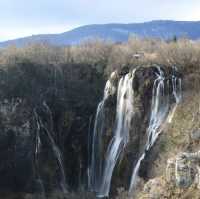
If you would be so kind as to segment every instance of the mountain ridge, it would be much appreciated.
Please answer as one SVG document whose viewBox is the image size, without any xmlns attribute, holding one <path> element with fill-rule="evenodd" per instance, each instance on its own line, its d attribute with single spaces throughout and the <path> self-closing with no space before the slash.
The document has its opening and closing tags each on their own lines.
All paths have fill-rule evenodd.
<svg viewBox="0 0 200 199">
<path fill-rule="evenodd" d="M 10 45 L 15 45 L 19 47 L 23 46 L 29 43 L 36 43 L 45 42 L 53 45 L 60 46 L 79 44 L 84 41 L 90 39 L 99 38 L 105 40 L 109 40 L 115 42 L 126 42 L 130 35 L 135 35 L 141 37 L 166 39 L 170 39 L 174 37 L 181 37 L 185 36 L 192 40 L 196 40 L 200 38 L 200 21 L 184 21 L 162 20 L 153 20 L 153 21 L 138 23 L 119 23 L 97 24 L 93 24 L 81 26 L 65 32 L 56 34 L 42 34 L 34 35 L 26 37 L 0 42 L 0 47 L 6 47 Z"/>
</svg>

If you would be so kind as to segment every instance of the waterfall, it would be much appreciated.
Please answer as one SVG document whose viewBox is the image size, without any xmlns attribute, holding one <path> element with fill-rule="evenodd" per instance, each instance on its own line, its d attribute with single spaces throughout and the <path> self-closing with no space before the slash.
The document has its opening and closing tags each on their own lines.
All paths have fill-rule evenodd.
<svg viewBox="0 0 200 199">
<path fill-rule="evenodd" d="M 99 105 L 97 109 L 97 112 L 95 120 L 94 134 L 94 138 L 93 143 L 95 143 L 96 148 L 93 148 L 93 154 L 97 159 L 93 157 L 93 161 L 92 165 L 97 167 L 97 165 L 99 166 L 97 172 L 93 171 L 97 178 L 96 179 L 95 189 L 97 197 L 105 197 L 109 195 L 111 180 L 114 168 L 121 153 L 128 142 L 129 138 L 129 133 L 131 120 L 133 113 L 133 94 L 132 83 L 134 72 L 132 74 L 130 73 L 120 79 L 118 87 L 117 96 L 116 116 L 115 123 L 115 129 L 113 133 L 113 136 L 109 144 L 105 155 L 105 159 L 103 160 L 100 153 L 101 147 L 101 138 L 96 140 L 97 136 L 97 130 L 99 131 L 101 136 L 103 132 L 103 126 L 96 126 L 100 124 L 104 125 L 103 124 L 105 117 L 103 113 L 104 105 L 104 100 L 108 97 L 108 93 L 104 91 L 104 98 Z M 105 91 L 110 90 L 106 88 L 111 86 L 109 81 L 106 87 Z"/>
<path fill-rule="evenodd" d="M 105 162 L 103 170 L 103 175 L 101 185 L 99 191 L 97 195 L 99 197 L 103 197 L 108 196 L 110 188 L 111 180 L 113 171 L 119 157 L 119 156 L 128 142 L 129 138 L 129 134 L 130 124 L 133 113 L 133 92 L 132 85 L 133 75 L 131 74 L 127 74 L 126 76 L 121 78 L 119 82 L 118 89 L 117 97 L 116 118 L 116 125 L 115 130 L 113 134 L 113 137 L 109 144 L 105 158 Z"/>
<path fill-rule="evenodd" d="M 93 138 L 92 151 L 92 156 L 90 172 L 90 184 L 92 191 L 97 191 L 100 183 L 101 171 L 102 162 L 101 149 L 102 136 L 103 132 L 104 122 L 104 116 L 103 112 L 104 108 L 104 101 L 102 101 L 98 106 L 95 119 L 94 130 Z"/>
<path fill-rule="evenodd" d="M 173 94 L 177 103 L 179 103 L 181 101 L 182 97 L 182 85 L 181 78 L 177 78 L 175 74 L 173 74 L 172 77 Z M 174 70 L 177 70 L 175 67 Z"/>
<path fill-rule="evenodd" d="M 59 177 L 61 178 L 60 181 L 60 187 L 63 192 L 63 193 L 67 193 L 68 192 L 67 190 L 67 186 L 66 181 L 65 172 L 63 164 L 62 156 L 61 152 L 59 148 L 55 142 L 53 137 L 49 131 L 46 127 L 45 124 L 44 126 L 41 120 L 41 125 L 45 131 L 47 135 L 48 139 L 49 137 L 49 142 L 52 148 L 52 150 L 57 161 L 60 173 L 61 176 Z M 50 123 L 53 124 L 53 119 L 51 111 L 49 107 L 46 103 L 47 102 L 43 102 L 43 105 L 46 109 L 50 116 Z M 53 127 L 50 128 L 53 130 Z M 55 133 L 54 134 L 55 136 Z"/>
<path fill-rule="evenodd" d="M 164 126 L 165 122 L 169 116 L 170 107 L 169 92 L 169 88 L 165 88 L 165 77 L 163 72 L 159 66 L 157 66 L 158 73 L 156 73 L 157 78 L 155 80 L 153 86 L 152 101 L 151 108 L 151 112 L 149 126 L 147 131 L 148 139 L 143 153 L 138 160 L 135 167 L 134 167 L 132 175 L 129 189 L 129 193 L 133 193 L 132 192 L 137 184 L 137 178 L 141 163 L 144 159 L 146 155 L 146 152 L 148 152 L 152 146 L 153 146 L 162 130 L 163 126 Z M 172 79 L 173 95 L 175 99 L 176 104 L 173 109 L 171 115 L 170 113 L 170 118 L 172 118 L 173 114 L 175 111 L 177 104 L 180 102 L 181 98 L 181 79 L 176 77 L 175 75 L 172 75 Z M 168 91 L 166 95 L 165 91 Z M 166 86 L 169 87 L 168 83 Z"/>
<path fill-rule="evenodd" d="M 44 199 L 46 198 L 45 194 L 45 190 L 44 185 L 42 179 L 40 175 L 39 168 L 39 155 L 41 148 L 40 130 L 41 128 L 38 115 L 35 109 L 34 111 L 34 115 L 36 119 L 36 123 L 37 127 L 36 129 L 35 146 L 35 167 L 36 177 L 36 181 L 39 186 L 39 191 L 41 195 L 42 198 Z"/>
<path fill-rule="evenodd" d="M 51 145 L 52 150 L 57 162 L 60 174 L 60 187 L 63 193 L 67 193 L 67 186 L 66 184 L 65 173 L 62 159 L 62 155 L 59 148 L 58 147 L 55 142 L 54 139 L 49 131 L 43 123 L 40 117 L 35 110 L 34 113 L 36 118 L 37 126 L 36 139 L 36 143 L 35 156 L 37 157 L 36 160 L 36 165 L 38 170 L 39 168 L 38 158 L 41 148 L 41 140 L 40 131 L 43 129 L 46 134 L 49 141 L 50 147 Z M 47 109 L 48 113 L 50 110 L 47 104 L 45 102 L 43 103 L 44 107 Z M 43 188 L 43 182 L 39 174 L 39 171 L 37 171 L 39 179 L 40 183 L 41 182 Z M 52 120 L 51 122 L 53 122 Z"/>
<path fill-rule="evenodd" d="M 64 192 L 62 193 L 67 193 L 65 174 L 62 158 L 62 155 L 60 151 L 53 138 L 48 130 L 44 125 L 43 127 L 46 132 L 48 137 L 53 151 L 56 159 L 57 159 L 57 164 L 58 162 L 59 169 L 61 176 L 60 184 L 61 190 Z"/>
<path fill-rule="evenodd" d="M 87 175 L 87 187 L 90 191 L 91 187 L 91 171 L 90 167 L 91 157 L 91 145 L 92 143 L 91 136 L 92 138 L 91 134 L 91 130 L 92 118 L 92 114 L 89 118 L 88 134 L 88 145 L 87 149 L 88 155 L 87 153 L 88 157 L 88 161 L 87 159 L 88 162 Z"/>
<path fill-rule="evenodd" d="M 172 121 L 172 119 L 176 110 L 176 109 L 182 98 L 182 83 L 181 78 L 177 78 L 175 74 L 176 71 L 177 73 L 177 69 L 174 65 L 173 69 L 172 82 L 173 95 L 175 99 L 176 102 L 172 109 L 172 110 L 168 118 L 168 122 L 171 123 Z"/>
<path fill-rule="evenodd" d="M 132 73 L 128 73 L 119 80 L 117 92 L 117 99 L 116 112 L 115 125 L 110 143 L 109 143 L 105 154 L 104 155 L 103 142 L 102 140 L 105 133 L 105 122 L 106 118 L 105 111 L 105 107 L 107 98 L 115 93 L 116 89 L 115 88 L 110 80 L 107 81 L 104 91 L 104 95 L 103 100 L 98 104 L 94 125 L 92 151 L 91 163 L 88 176 L 90 177 L 89 181 L 92 191 L 96 192 L 96 197 L 107 197 L 109 194 L 112 176 L 119 157 L 123 152 L 129 140 L 129 132 L 131 128 L 131 121 L 134 115 L 134 91 L 132 85 L 136 69 Z M 138 174 L 141 163 L 145 158 L 147 153 L 154 145 L 166 122 L 170 122 L 177 106 L 181 99 L 181 79 L 176 76 L 176 69 L 174 66 L 172 74 L 168 77 L 166 77 L 163 70 L 158 66 L 156 66 L 155 79 L 153 83 L 150 116 L 147 131 L 147 139 L 143 153 L 139 157 L 134 166 L 130 182 L 129 193 L 132 193 L 137 184 Z M 175 103 L 171 106 L 172 97 Z"/>
<path fill-rule="evenodd" d="M 104 91 L 104 96 L 102 100 L 98 105 L 96 113 L 94 127 L 92 145 L 92 152 L 91 165 L 89 169 L 89 173 L 90 179 L 89 178 L 90 189 L 93 191 L 98 192 L 101 182 L 102 172 L 103 160 L 102 155 L 103 157 L 102 150 L 102 136 L 104 132 L 104 126 L 105 118 L 104 109 L 105 101 L 108 97 L 108 96 L 113 94 L 115 91 L 115 89 L 111 83 L 109 79 L 106 83 L 106 85 Z M 111 77 L 113 75 L 112 73 Z"/>
</svg>

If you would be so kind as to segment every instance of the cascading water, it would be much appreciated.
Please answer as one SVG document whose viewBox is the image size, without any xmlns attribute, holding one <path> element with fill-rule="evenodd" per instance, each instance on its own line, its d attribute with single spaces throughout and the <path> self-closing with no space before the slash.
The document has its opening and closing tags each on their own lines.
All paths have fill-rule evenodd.
<svg viewBox="0 0 200 199">
<path fill-rule="evenodd" d="M 176 103 L 175 104 L 171 112 L 171 113 L 168 118 L 168 122 L 171 123 L 172 121 L 172 119 L 176 110 L 176 109 L 182 98 L 182 85 L 181 78 L 177 78 L 175 74 L 177 71 L 177 69 L 174 65 L 173 69 L 172 82 L 173 95 L 175 98 Z"/>
<path fill-rule="evenodd" d="M 41 125 L 46 132 L 47 136 L 49 139 L 50 144 L 54 153 L 55 157 L 57 161 L 60 173 L 60 187 L 63 192 L 63 193 L 67 193 L 68 192 L 67 190 L 67 186 L 66 181 L 65 172 L 63 164 L 62 156 L 61 152 L 59 148 L 56 144 L 50 132 L 49 131 L 43 123 L 41 121 Z M 43 104 L 50 116 L 50 123 L 53 124 L 52 114 L 50 109 L 46 103 L 45 101 Z"/>
<path fill-rule="evenodd" d="M 37 170 L 39 170 L 39 166 L 38 159 L 39 153 L 41 149 L 41 140 L 40 131 L 43 130 L 46 134 L 55 157 L 58 164 L 59 171 L 60 175 L 59 178 L 60 187 L 63 193 L 67 193 L 67 188 L 65 176 L 64 165 L 63 167 L 62 157 L 61 153 L 53 138 L 51 134 L 44 124 L 43 123 L 41 119 L 35 109 L 34 113 L 36 118 L 37 125 L 36 140 L 36 150 L 35 148 L 36 164 Z M 41 187 L 43 187 L 43 191 L 44 193 L 44 189 L 43 182 L 39 174 L 39 171 L 37 171 L 37 175 L 38 179 L 41 183 Z M 48 113 L 50 110 L 46 103 L 45 102 L 43 103 L 44 107 L 47 109 Z M 52 120 L 51 122 L 53 122 Z"/>
<path fill-rule="evenodd" d="M 89 119 L 88 134 L 88 146 L 87 150 L 88 154 L 88 161 L 87 176 L 87 188 L 90 189 L 91 189 L 91 172 L 90 168 L 91 156 L 91 146 L 92 142 L 91 137 L 92 139 L 91 132 L 92 117 L 91 115 Z"/>
<path fill-rule="evenodd" d="M 95 119 L 94 129 L 93 136 L 92 153 L 91 166 L 88 172 L 89 180 L 89 185 L 91 190 L 97 192 L 98 192 L 99 188 L 101 184 L 102 168 L 103 161 L 102 156 L 102 137 L 104 130 L 104 125 L 105 119 L 104 108 L 105 100 L 107 99 L 109 95 L 111 95 L 115 92 L 115 88 L 112 85 L 110 81 L 111 80 L 108 80 L 105 87 L 104 91 L 104 95 L 103 99 L 99 104 L 97 108 Z"/>
<path fill-rule="evenodd" d="M 36 177 L 36 181 L 39 187 L 39 194 L 41 194 L 41 197 L 44 199 L 46 198 L 45 194 L 45 190 L 44 185 L 42 179 L 40 175 L 39 168 L 39 154 L 41 149 L 41 145 L 40 132 L 41 128 L 38 115 L 35 109 L 34 111 L 34 115 L 36 119 L 36 123 L 37 127 L 36 129 L 35 146 L 35 169 Z"/>
<path fill-rule="evenodd" d="M 113 137 L 109 143 L 105 157 L 103 161 L 101 157 L 97 157 L 96 162 L 94 156 L 92 164 L 94 170 L 94 166 L 99 166 L 97 171 L 93 170 L 94 174 L 97 178 L 96 179 L 95 190 L 98 197 L 103 197 L 108 196 L 109 193 L 111 180 L 113 171 L 119 157 L 119 156 L 128 142 L 130 125 L 131 120 L 133 112 L 133 94 L 132 83 L 134 72 L 132 74 L 128 74 L 120 79 L 118 87 L 117 98 L 116 118 L 115 125 L 115 129 L 113 133 Z M 100 137 L 103 132 L 103 125 L 97 128 L 97 124 L 102 123 L 105 119 L 103 114 L 104 101 L 108 96 L 106 91 L 104 94 L 104 100 L 100 103 L 98 107 L 95 121 L 94 136 L 95 140 L 92 143 L 96 143 L 98 148 L 93 148 L 93 156 L 98 153 L 101 149 L 101 144 L 99 140 L 99 143 L 95 141 L 97 137 L 97 132 L 96 134 L 97 129 L 101 132 Z M 110 83 L 106 84 L 110 86 Z M 103 165 L 102 167 L 102 163 L 104 163 Z"/>
<path fill-rule="evenodd" d="M 101 137 L 103 133 L 104 121 L 104 99 L 98 106 L 95 119 L 94 130 L 93 140 L 92 151 L 92 160 L 90 172 L 90 184 L 92 191 L 97 191 L 100 185 L 100 184 L 102 161 L 101 149 L 102 143 Z"/>
<path fill-rule="evenodd" d="M 131 128 L 131 121 L 134 115 L 134 92 L 132 84 L 136 69 L 132 73 L 127 74 L 121 78 L 118 85 L 117 96 L 115 127 L 113 132 L 113 136 L 108 146 L 106 153 L 104 155 L 103 146 L 103 136 L 105 129 L 105 119 L 106 121 L 105 109 L 106 99 L 111 95 L 115 93 L 115 88 L 110 80 L 108 80 L 105 87 L 103 100 L 99 103 L 96 114 L 94 127 L 93 138 L 92 152 L 91 165 L 88 173 L 89 181 L 92 191 L 96 192 L 96 197 L 105 197 L 109 195 L 111 180 L 113 172 L 118 160 L 129 140 L 129 132 Z M 148 138 L 145 146 L 144 151 L 136 162 L 131 178 L 129 193 L 132 193 L 137 183 L 137 178 L 141 163 L 145 158 L 146 154 L 154 145 L 166 122 L 171 120 L 177 106 L 181 99 L 181 79 L 176 76 L 176 68 L 173 68 L 173 74 L 167 79 L 162 69 L 158 65 L 156 68 L 156 78 L 153 83 L 151 106 L 149 125 L 147 132 Z M 171 92 L 175 103 L 171 110 Z"/>
<path fill-rule="evenodd" d="M 175 111 L 177 104 L 180 102 L 181 98 L 181 79 L 176 77 L 174 74 L 172 77 L 172 81 L 173 93 L 174 99 L 175 97 L 176 104 L 173 109 L 171 114 L 169 114 L 170 110 L 170 106 L 169 93 L 165 94 L 165 90 L 169 92 L 169 88 L 165 89 L 165 79 L 163 71 L 161 70 L 159 66 L 157 66 L 158 73 L 156 73 L 157 77 L 155 81 L 154 81 L 152 97 L 151 113 L 149 125 L 147 132 L 148 136 L 148 139 L 143 154 L 141 155 L 134 168 L 129 189 L 129 193 L 132 193 L 137 183 L 137 178 L 138 172 L 140 168 L 141 163 L 144 159 L 146 155 L 146 152 L 148 152 L 152 146 L 153 146 L 162 130 L 162 128 L 165 122 L 169 117 L 172 118 L 173 114 Z M 169 84 L 166 84 L 168 88 Z"/>
<path fill-rule="evenodd" d="M 181 78 L 177 78 L 175 73 L 177 72 L 177 69 L 174 65 L 173 70 L 172 81 L 173 93 L 173 94 L 177 103 L 177 104 L 181 101 L 182 97 L 182 85 Z"/>
<path fill-rule="evenodd" d="M 108 196 L 110 188 L 111 180 L 113 171 L 119 157 L 119 156 L 128 142 L 129 138 L 129 136 L 130 124 L 133 112 L 133 95 L 132 82 L 134 73 L 132 74 L 128 74 L 120 79 L 118 89 L 117 99 L 116 118 L 116 125 L 113 137 L 109 144 L 107 152 L 105 158 L 105 162 L 103 170 L 103 175 L 100 188 L 98 193 L 97 196 L 99 197 L 103 197 Z"/>
</svg>

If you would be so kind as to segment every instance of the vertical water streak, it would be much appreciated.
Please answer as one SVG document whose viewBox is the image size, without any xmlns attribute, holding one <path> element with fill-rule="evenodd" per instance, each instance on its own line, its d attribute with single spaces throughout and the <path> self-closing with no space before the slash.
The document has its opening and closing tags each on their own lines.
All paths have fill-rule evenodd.
<svg viewBox="0 0 200 199">
<path fill-rule="evenodd" d="M 180 102 L 182 98 L 182 85 L 181 78 L 176 76 L 177 69 L 174 65 L 173 69 L 172 80 L 173 94 L 175 98 L 176 103 L 180 103 Z"/>
<path fill-rule="evenodd" d="M 177 73 L 177 71 L 176 67 L 173 67 L 172 83 L 173 94 L 175 101 L 175 103 L 170 113 L 168 118 L 168 122 L 171 123 L 175 112 L 178 105 L 181 102 L 182 98 L 182 83 L 181 78 L 176 76 L 175 73 L 176 71 Z"/>
<path fill-rule="evenodd" d="M 42 125 L 45 130 L 50 141 L 50 143 L 52 147 L 53 151 L 58 163 L 59 168 L 61 175 L 60 185 L 63 192 L 63 193 L 67 193 L 67 186 L 65 172 L 63 164 L 62 154 L 53 137 L 46 127 L 42 124 Z M 50 118 L 51 131 L 55 137 L 55 134 L 53 130 L 53 115 L 50 108 L 49 107 L 45 101 L 44 100 L 43 105 L 46 109 L 48 114 L 49 114 Z"/>
<path fill-rule="evenodd" d="M 67 186 L 66 181 L 65 172 L 62 159 L 62 155 L 60 150 L 56 144 L 53 137 L 49 131 L 43 123 L 40 117 L 37 113 L 35 110 L 35 114 L 37 119 L 37 125 L 39 129 L 37 132 L 36 139 L 36 153 L 37 155 L 40 149 L 41 141 L 40 134 L 40 130 L 43 129 L 46 133 L 47 136 L 49 140 L 49 143 L 51 147 L 55 157 L 58 164 L 59 169 L 60 173 L 60 187 L 63 192 L 63 193 L 67 193 Z M 47 111 L 50 115 L 50 121 L 52 124 L 52 114 L 48 105 L 44 102 L 43 104 Z M 53 128 L 52 126 L 51 131 Z M 50 124 L 51 126 L 53 125 L 51 124 Z M 41 181 L 42 183 L 42 180 Z"/>
<path fill-rule="evenodd" d="M 89 118 L 88 134 L 88 146 L 87 150 L 88 154 L 87 153 L 88 158 L 88 162 L 87 175 L 87 186 L 88 190 L 90 190 L 92 185 L 91 182 L 91 169 L 90 165 L 91 161 L 91 146 L 92 142 L 91 137 L 91 130 L 92 118 L 92 114 Z"/>
<path fill-rule="evenodd" d="M 152 102 L 151 111 L 150 121 L 149 126 L 147 132 L 148 136 L 148 140 L 146 146 L 146 150 L 148 150 L 152 147 L 155 142 L 161 131 L 160 127 L 161 127 L 165 120 L 168 114 L 169 108 L 169 96 L 168 92 L 165 96 L 165 85 L 164 79 L 165 80 L 164 74 L 159 67 L 156 68 L 159 69 L 159 73 L 157 74 L 157 78 L 154 83 L 153 88 Z M 166 89 L 167 91 L 168 89 L 168 88 Z"/>
<path fill-rule="evenodd" d="M 125 77 L 121 77 L 118 87 L 117 99 L 115 131 L 113 133 L 113 137 L 109 144 L 105 157 L 104 165 L 103 170 L 103 176 L 101 180 L 101 185 L 97 193 L 98 198 L 99 197 L 105 197 L 109 195 L 111 180 L 114 168 L 121 153 L 128 142 L 129 138 L 129 136 L 130 124 L 133 113 L 133 91 L 132 86 L 133 74 L 128 73 Z"/>
<path fill-rule="evenodd" d="M 129 189 L 129 194 L 133 192 L 133 190 L 136 186 L 137 184 L 137 180 L 138 172 L 140 168 L 141 163 L 144 159 L 146 154 L 145 155 L 145 151 L 140 157 L 135 166 L 131 177 L 131 183 Z"/>
<path fill-rule="evenodd" d="M 45 194 L 45 190 L 44 185 L 42 179 L 40 175 L 39 162 L 39 155 L 41 148 L 41 143 L 40 132 L 41 126 L 40 128 L 39 118 L 37 113 L 34 109 L 34 114 L 36 121 L 37 128 L 36 129 L 35 146 L 35 165 L 36 181 L 37 185 L 39 185 L 40 191 L 41 197 L 45 199 L 46 198 Z"/>
<path fill-rule="evenodd" d="M 138 160 L 135 167 L 134 167 L 132 176 L 131 177 L 131 181 L 129 189 L 129 193 L 132 193 L 134 189 L 137 184 L 138 171 L 139 171 L 141 163 L 144 159 L 146 155 L 146 152 L 149 151 L 152 146 L 153 146 L 162 130 L 162 126 L 163 126 L 168 116 L 170 109 L 169 93 L 165 94 L 165 90 L 168 90 L 169 88 L 165 89 L 165 79 L 164 74 L 160 68 L 161 67 L 157 66 L 157 69 L 159 73 L 156 73 L 157 77 L 153 85 L 152 99 L 151 112 L 150 120 L 148 130 L 147 129 L 148 139 L 145 148 L 144 152 L 143 153 Z M 175 108 L 171 111 L 175 113 L 175 109 L 178 103 L 180 102 L 181 98 L 181 78 L 177 79 L 176 75 L 172 75 L 172 79 L 173 95 L 175 99 L 176 103 Z"/>
<path fill-rule="evenodd" d="M 90 176 L 89 183 L 90 181 L 91 190 L 97 193 L 101 184 L 102 173 L 103 159 L 103 153 L 102 140 L 102 136 L 104 132 L 105 123 L 105 119 L 104 104 L 106 99 L 115 92 L 115 88 L 111 83 L 109 79 L 106 83 L 104 91 L 104 95 L 102 100 L 98 105 L 96 113 L 94 127 L 92 145 L 92 152 L 91 165 L 89 170 Z"/>
<path fill-rule="evenodd" d="M 58 164 L 60 173 L 61 175 L 60 186 L 63 192 L 63 193 L 67 193 L 68 192 L 67 190 L 67 186 L 66 181 L 65 172 L 62 159 L 62 155 L 52 136 L 50 132 L 48 130 L 43 124 L 41 121 L 41 126 L 42 126 L 46 133 L 48 138 L 49 138 L 50 144 L 54 153 L 56 159 Z"/>
</svg>

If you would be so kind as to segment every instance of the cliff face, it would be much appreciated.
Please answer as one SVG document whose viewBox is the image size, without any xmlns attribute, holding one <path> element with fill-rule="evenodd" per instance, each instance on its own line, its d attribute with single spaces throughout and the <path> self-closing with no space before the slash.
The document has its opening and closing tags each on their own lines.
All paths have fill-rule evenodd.
<svg viewBox="0 0 200 199">
<path fill-rule="evenodd" d="M 121 187 L 131 192 L 137 187 L 137 175 L 146 180 L 149 178 L 148 174 L 159 151 L 154 149 L 154 145 L 157 145 L 156 141 L 170 115 L 174 112 L 180 97 L 181 87 L 181 76 L 174 68 L 165 68 L 155 65 L 146 67 L 138 67 L 133 70 L 127 70 L 117 71 L 112 74 L 105 87 L 103 100 L 99 104 L 96 115 L 93 139 L 91 168 L 91 189 L 95 191 L 98 197 L 105 197 L 110 195 L 116 195 L 117 189 Z"/>
<path fill-rule="evenodd" d="M 0 174 L 1 172 L 1 179 L 0 184 L 1 188 L 5 189 L 13 187 L 13 190 L 17 190 L 19 188 L 24 186 L 30 179 L 32 175 L 32 163 L 34 155 L 34 145 L 33 138 L 34 130 L 33 132 L 34 127 L 33 122 L 31 116 L 31 108 L 24 102 L 20 99 L 13 99 L 10 101 L 5 99 L 1 101 L 0 107 L 1 129 L 0 144 L 1 148 L 0 157 L 3 161 L 1 161 Z"/>
<path fill-rule="evenodd" d="M 0 140 L 0 159 L 5 160 L 0 162 L 0 192 L 15 193 L 21 198 L 46 197 L 55 194 L 52 198 L 58 197 L 60 192 L 64 193 L 65 197 L 74 198 L 96 198 L 91 194 L 69 194 L 70 191 L 86 190 L 91 187 L 96 179 L 90 179 L 92 163 L 98 161 L 103 165 L 96 164 L 93 168 L 95 172 L 100 171 L 92 177 L 106 176 L 103 169 L 109 158 L 113 157 L 112 146 L 117 136 L 116 131 L 119 121 L 122 122 L 122 136 L 128 128 L 128 136 L 120 140 L 119 149 L 117 148 L 113 166 L 111 170 L 110 191 L 110 198 L 123 198 L 128 197 L 143 198 L 153 193 L 160 193 L 157 198 L 161 198 L 167 189 L 168 199 L 173 195 L 177 198 L 175 184 L 178 188 L 185 183 L 188 187 L 195 185 L 198 172 L 198 163 L 189 170 L 189 177 L 193 169 L 196 177 L 187 178 L 185 181 L 180 178 L 175 179 L 173 175 L 176 171 L 176 167 L 170 167 L 170 160 L 167 169 L 167 173 L 165 178 L 165 171 L 167 160 L 172 157 L 180 157 L 179 153 L 185 151 L 183 158 L 190 158 L 190 154 L 198 151 L 199 133 L 199 112 L 196 108 L 199 104 L 199 92 L 191 89 L 190 82 L 179 74 L 174 68 L 160 67 L 155 65 L 138 67 L 134 70 L 125 67 L 113 73 L 109 79 L 109 83 L 103 94 L 104 78 L 92 66 L 75 64 L 49 68 L 32 64 L 21 63 L 16 67 L 10 67 L 0 71 L 1 78 L 0 83 L 0 127 L 1 131 Z M 154 111 L 154 116 L 166 120 L 169 113 L 173 112 L 176 102 L 175 87 L 179 84 L 173 80 L 183 78 L 183 100 L 176 110 L 173 120 L 169 122 L 162 128 L 158 121 L 153 119 L 152 110 Z M 144 155 L 137 173 L 137 186 L 134 191 L 135 194 L 139 189 L 140 195 L 128 194 L 125 190 L 129 190 L 133 174 L 139 159 Z M 94 139 L 95 120 L 97 120 L 96 109 L 104 94 L 102 114 L 102 120 L 97 125 L 97 140 Z M 127 106 L 122 106 L 123 118 L 119 120 L 118 101 L 119 97 Z M 124 84 L 120 86 L 127 92 L 119 91 L 120 81 Z M 154 129 L 162 131 L 157 138 Z M 158 125 L 151 129 L 151 123 L 158 122 Z M 129 88 L 124 88 L 126 76 Z M 180 168 L 191 168 L 183 163 Z M 154 110 L 155 102 L 161 104 Z M 176 165 L 177 158 L 171 164 Z M 93 152 L 99 156 L 92 156 Z M 155 101 L 158 97 L 161 101 Z M 192 133 L 189 140 L 188 135 Z M 97 151 L 93 150 L 96 146 Z M 132 100 L 130 104 L 128 99 Z"/>
<path fill-rule="evenodd" d="M 0 127 L 1 131 L 0 140 L 0 156 L 1 160 L 0 167 L 0 175 L 1 173 L 0 186 L 1 192 L 27 192 L 31 193 L 38 192 L 42 192 L 44 188 L 47 193 L 53 190 L 61 190 L 60 183 L 63 177 L 62 168 L 64 172 L 66 184 L 72 189 L 76 189 L 81 185 L 87 183 L 88 147 L 88 133 L 89 121 L 95 114 L 95 110 L 101 95 L 103 88 L 104 80 L 90 65 L 79 65 L 75 64 L 62 66 L 59 68 L 40 66 L 24 62 L 26 63 L 19 63 L 16 67 L 11 66 L 1 70 L 0 91 Z"/>
<path fill-rule="evenodd" d="M 141 199 L 146 198 L 153 198 L 151 199 L 160 198 L 175 198 L 199 198 L 199 137 L 199 129 L 200 125 L 199 112 L 199 86 L 200 81 L 193 77 L 189 77 L 185 76 L 183 79 L 183 99 L 182 103 L 178 106 L 174 115 L 172 122 L 167 125 L 159 139 L 158 143 L 156 147 L 159 151 L 158 155 L 155 160 L 153 166 L 148 173 L 150 180 L 143 184 L 141 188 L 137 197 Z"/>
<path fill-rule="evenodd" d="M 199 101 L 200 93 L 199 86 L 200 82 L 197 75 L 186 75 L 182 77 L 182 94 L 183 94 L 181 103 L 176 107 L 176 111 L 172 114 L 168 122 L 163 129 L 154 146 L 142 162 L 139 172 L 138 185 L 135 191 L 135 196 L 128 194 L 123 187 L 118 189 L 118 196 L 115 198 L 141 198 L 139 199 L 149 198 L 153 199 L 164 198 L 174 199 L 181 198 L 199 198 L 199 130 L 200 126 L 199 111 Z M 144 141 L 140 146 L 144 146 L 145 133 L 141 139 Z M 141 121 L 146 121 L 144 119 L 140 121 L 140 127 L 143 126 Z M 122 173 L 124 174 L 127 170 L 123 168 Z M 149 118 L 147 110 L 145 117 Z M 143 97 L 143 100 L 139 100 L 140 103 L 145 101 Z M 143 104 L 138 107 L 145 107 L 145 105 Z M 118 181 L 113 180 L 113 184 Z M 140 108 L 141 114 L 143 109 Z M 142 129 L 138 132 L 142 133 Z M 139 149 L 138 142 L 137 141 L 137 146 Z M 142 80 L 139 85 L 142 85 Z M 151 97 L 151 95 L 145 95 L 147 96 Z M 134 152 L 134 149 L 130 151 Z"/>
</svg>

